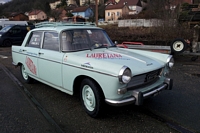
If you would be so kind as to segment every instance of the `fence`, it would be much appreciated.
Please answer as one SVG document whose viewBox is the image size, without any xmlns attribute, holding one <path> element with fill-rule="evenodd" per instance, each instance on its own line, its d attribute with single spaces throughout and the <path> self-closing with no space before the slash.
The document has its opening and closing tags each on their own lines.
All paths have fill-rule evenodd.
<svg viewBox="0 0 200 133">
<path fill-rule="evenodd" d="M 131 19 L 127 20 L 118 20 L 118 27 L 152 27 L 161 26 L 164 22 L 163 20 L 155 19 Z M 174 21 L 175 22 L 174 20 L 171 20 L 167 21 L 171 23 L 172 21 L 175 25 Z"/>
</svg>

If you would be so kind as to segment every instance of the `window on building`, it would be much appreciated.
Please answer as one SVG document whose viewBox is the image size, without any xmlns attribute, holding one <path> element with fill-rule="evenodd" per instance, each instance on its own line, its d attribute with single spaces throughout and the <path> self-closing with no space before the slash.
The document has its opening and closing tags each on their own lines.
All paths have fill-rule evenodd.
<svg viewBox="0 0 200 133">
<path fill-rule="evenodd" d="M 117 16 L 120 16 L 120 12 L 117 12 Z"/>
<path fill-rule="evenodd" d="M 110 12 L 108 12 L 108 16 L 110 16 Z"/>
</svg>

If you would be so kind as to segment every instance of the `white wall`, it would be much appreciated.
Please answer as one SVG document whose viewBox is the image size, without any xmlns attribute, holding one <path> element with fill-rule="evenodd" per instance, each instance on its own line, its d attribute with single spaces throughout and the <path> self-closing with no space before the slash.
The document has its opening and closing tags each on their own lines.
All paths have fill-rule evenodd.
<svg viewBox="0 0 200 133">
<path fill-rule="evenodd" d="M 118 23 L 118 27 L 147 27 L 160 26 L 163 22 L 162 20 L 156 19 L 130 19 L 128 20 L 119 20 Z"/>
</svg>

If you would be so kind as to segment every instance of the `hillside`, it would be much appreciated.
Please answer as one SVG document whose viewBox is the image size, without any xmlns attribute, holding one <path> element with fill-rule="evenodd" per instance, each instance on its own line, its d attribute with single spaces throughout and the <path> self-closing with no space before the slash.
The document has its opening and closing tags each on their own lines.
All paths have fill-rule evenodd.
<svg viewBox="0 0 200 133">
<path fill-rule="evenodd" d="M 49 12 L 50 8 L 49 3 L 51 3 L 56 1 L 58 0 L 13 0 L 9 2 L 2 5 L 0 5 L 0 17 L 2 16 L 6 16 L 10 14 L 8 13 L 15 12 L 27 12 L 33 9 L 40 9 L 46 12 Z"/>
</svg>

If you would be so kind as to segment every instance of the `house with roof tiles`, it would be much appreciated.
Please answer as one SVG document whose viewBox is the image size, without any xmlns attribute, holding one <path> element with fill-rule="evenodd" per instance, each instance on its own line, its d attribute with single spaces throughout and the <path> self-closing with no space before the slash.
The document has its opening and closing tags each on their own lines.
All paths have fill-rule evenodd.
<svg viewBox="0 0 200 133">
<path fill-rule="evenodd" d="M 87 6 L 81 6 L 83 7 L 78 7 L 73 9 L 72 14 L 75 16 L 80 16 L 87 19 L 93 16 L 94 14 L 93 9 L 92 11 L 91 7 Z"/>
<path fill-rule="evenodd" d="M 58 21 L 62 21 L 64 17 L 65 19 L 67 12 L 64 8 L 60 8 L 58 9 L 53 9 L 51 12 L 51 18 L 50 16 L 49 21 L 53 22 Z"/>
<path fill-rule="evenodd" d="M 116 21 L 121 18 L 125 18 L 123 19 L 129 18 L 129 16 L 133 15 L 138 14 L 142 11 L 143 7 L 142 5 L 143 5 L 142 1 L 140 0 L 120 0 L 118 3 L 114 4 L 108 4 L 105 9 L 105 21 Z"/>
<path fill-rule="evenodd" d="M 26 14 L 19 12 L 21 13 L 15 12 L 11 13 L 11 15 L 9 16 L 9 20 L 14 21 L 28 21 L 29 20 L 27 15 L 24 15 Z"/>
<path fill-rule="evenodd" d="M 46 20 L 47 18 L 47 17 L 46 13 L 41 10 L 31 10 L 33 11 L 29 12 L 29 16 L 28 14 L 29 18 L 29 20 Z"/>
</svg>

